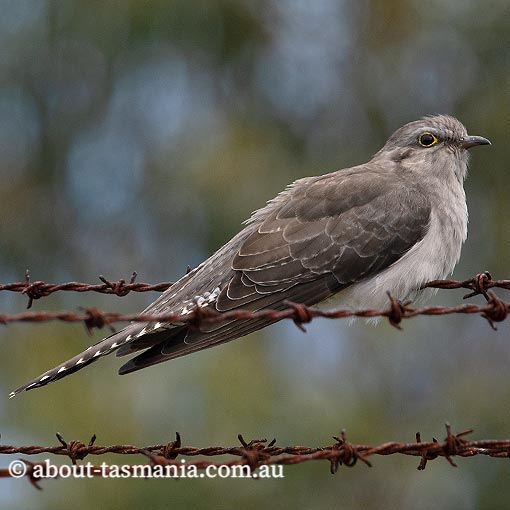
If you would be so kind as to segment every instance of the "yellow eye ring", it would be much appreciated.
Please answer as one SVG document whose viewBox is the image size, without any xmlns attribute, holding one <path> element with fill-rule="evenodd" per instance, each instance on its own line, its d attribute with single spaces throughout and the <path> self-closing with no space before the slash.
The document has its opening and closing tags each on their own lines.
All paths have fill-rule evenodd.
<svg viewBox="0 0 510 510">
<path fill-rule="evenodd" d="M 426 148 L 430 147 L 438 143 L 438 139 L 436 136 L 429 132 L 423 132 L 418 138 L 418 143 L 422 146 Z"/>
</svg>

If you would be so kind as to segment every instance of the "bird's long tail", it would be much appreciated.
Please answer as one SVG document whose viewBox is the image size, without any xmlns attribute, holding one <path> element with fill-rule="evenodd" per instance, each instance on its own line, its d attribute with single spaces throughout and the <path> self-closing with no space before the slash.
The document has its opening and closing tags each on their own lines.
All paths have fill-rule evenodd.
<svg viewBox="0 0 510 510">
<path fill-rule="evenodd" d="M 85 350 L 63 363 L 47 371 L 36 378 L 19 387 L 9 394 L 9 398 L 12 398 L 21 392 L 40 387 L 67 376 L 79 370 L 92 363 L 98 359 L 113 352 L 119 347 L 132 340 L 147 325 L 142 323 L 136 323 L 128 326 L 120 331 L 114 333 L 108 337 L 89 347 Z"/>
</svg>

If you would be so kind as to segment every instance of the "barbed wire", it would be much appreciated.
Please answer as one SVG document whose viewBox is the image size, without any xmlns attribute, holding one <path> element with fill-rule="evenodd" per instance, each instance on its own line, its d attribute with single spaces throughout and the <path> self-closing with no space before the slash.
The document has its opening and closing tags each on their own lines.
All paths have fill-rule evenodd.
<svg viewBox="0 0 510 510">
<path fill-rule="evenodd" d="M 273 321 L 291 319 L 301 330 L 306 331 L 303 325 L 319 317 L 333 319 L 357 317 L 366 318 L 382 317 L 388 319 L 391 325 L 400 329 L 400 324 L 404 319 L 408 319 L 421 315 L 432 316 L 456 314 L 477 314 L 486 319 L 493 329 L 497 329 L 494 323 L 504 321 L 510 313 L 510 302 L 506 302 L 496 296 L 493 292 L 489 291 L 487 303 L 482 305 L 472 304 L 462 304 L 450 306 L 427 306 L 415 308 L 406 303 L 401 303 L 389 294 L 389 306 L 385 308 L 344 309 L 324 310 L 288 301 L 284 310 L 265 309 L 257 311 L 241 309 L 225 312 L 220 312 L 207 308 L 196 307 L 184 315 L 178 313 L 138 314 L 125 314 L 100 310 L 94 307 L 80 307 L 81 313 L 66 311 L 56 311 L 26 312 L 15 314 L 0 314 L 0 324 L 6 324 L 16 322 L 24 322 L 37 323 L 57 320 L 65 322 L 82 322 L 89 332 L 94 328 L 100 329 L 107 326 L 114 332 L 113 323 L 122 322 L 162 322 L 185 323 L 196 329 L 200 329 L 200 325 L 231 320 L 262 319 Z"/>
<path fill-rule="evenodd" d="M 121 297 L 125 296 L 131 292 L 166 291 L 174 282 L 163 282 L 154 284 L 142 283 L 134 283 L 138 273 L 133 272 L 128 283 L 122 278 L 116 281 L 107 280 L 104 276 L 100 275 L 99 280 L 103 283 L 99 284 L 91 284 L 78 282 L 56 283 L 49 283 L 39 280 L 32 282 L 29 270 L 26 270 L 24 281 L 5 284 L 0 284 L 0 291 L 6 291 L 22 293 L 28 295 L 28 303 L 27 308 L 31 308 L 33 301 L 50 295 L 59 291 L 92 292 L 107 294 L 112 294 Z"/>
<path fill-rule="evenodd" d="M 284 447 L 276 445 L 276 440 L 258 439 L 247 441 L 239 434 L 240 445 L 231 447 L 214 446 L 206 447 L 183 446 L 180 434 L 176 433 L 176 439 L 167 443 L 140 447 L 129 445 L 117 445 L 105 446 L 95 445 L 95 434 L 87 444 L 77 440 L 67 442 L 61 435 L 56 433 L 60 444 L 55 446 L 20 446 L 0 445 L 0 454 L 17 454 L 32 455 L 49 454 L 67 456 L 74 465 L 91 455 L 117 454 L 124 455 L 140 454 L 146 456 L 151 466 L 182 466 L 182 457 L 204 457 L 226 456 L 235 457 L 221 462 L 199 459 L 186 461 L 187 466 L 193 465 L 198 469 L 205 469 L 209 466 L 221 466 L 248 465 L 252 471 L 264 465 L 292 465 L 314 460 L 325 460 L 330 462 L 330 473 L 335 474 L 340 466 L 354 467 L 359 460 L 369 467 L 373 466 L 367 457 L 392 455 L 396 454 L 419 457 L 418 470 L 424 470 L 428 462 L 440 457 L 445 458 L 451 466 L 456 467 L 453 457 L 470 457 L 481 455 L 497 458 L 510 458 L 510 439 L 468 440 L 464 437 L 474 431 L 467 430 L 454 434 L 450 425 L 446 423 L 446 436 L 442 442 L 434 438 L 429 442 L 422 441 L 420 433 L 417 433 L 415 442 L 387 442 L 379 445 L 353 444 L 347 440 L 346 432 L 342 431 L 340 436 L 332 436 L 336 443 L 321 447 L 290 446 Z M 33 476 L 34 467 L 45 463 L 25 461 L 28 468 L 25 475 L 37 488 L 38 479 Z M 93 476 L 104 474 L 104 467 L 91 466 Z M 0 477 L 13 477 L 12 473 L 6 468 L 0 468 Z M 140 465 L 132 464 L 132 469 Z"/>
<path fill-rule="evenodd" d="M 179 313 L 139 314 L 125 314 L 100 310 L 94 307 L 80 307 L 82 313 L 66 311 L 55 311 L 27 312 L 15 314 L 0 314 L 0 324 L 16 322 L 43 322 L 57 320 L 67 322 L 83 322 L 89 332 L 94 328 L 100 329 L 107 326 L 114 332 L 113 323 L 120 322 L 176 322 L 188 324 L 199 330 L 200 325 L 230 320 L 265 319 L 272 321 L 291 319 L 301 330 L 305 330 L 303 325 L 318 317 L 333 319 L 356 317 L 367 318 L 381 317 L 388 319 L 391 325 L 400 329 L 401 320 L 423 315 L 431 316 L 455 314 L 477 314 L 486 319 L 493 329 L 497 329 L 494 323 L 504 321 L 510 313 L 510 302 L 505 302 L 489 289 L 494 288 L 510 289 L 510 280 L 492 280 L 490 273 L 484 272 L 464 281 L 450 280 L 438 280 L 427 283 L 423 288 L 455 289 L 461 287 L 472 291 L 463 298 L 469 298 L 480 294 L 486 297 L 487 302 L 482 305 L 469 303 L 450 306 L 436 306 L 412 307 L 407 303 L 402 303 L 394 298 L 388 292 L 389 306 L 385 308 L 346 309 L 324 310 L 288 301 L 284 310 L 265 309 L 257 311 L 239 309 L 226 312 L 218 312 L 209 308 L 196 306 L 185 315 Z M 131 290 L 143 291 L 167 288 L 172 284 L 167 282 L 156 284 L 134 284 L 135 272 L 129 284 L 125 284 L 123 279 L 113 283 L 101 277 L 106 282 L 101 285 L 92 285 L 75 282 L 60 284 L 47 284 L 43 282 L 30 283 L 28 275 L 26 283 L 0 284 L 0 290 L 6 290 L 29 293 L 29 299 L 37 299 L 47 292 L 55 292 L 59 290 L 94 291 L 110 294 L 124 295 Z"/>
<path fill-rule="evenodd" d="M 132 292 L 164 291 L 173 285 L 173 282 L 164 282 L 153 284 L 135 282 L 138 272 L 133 272 L 128 283 L 122 278 L 116 281 L 107 280 L 103 275 L 98 276 L 102 284 L 92 284 L 79 282 L 49 283 L 39 280 L 32 282 L 30 272 L 26 270 L 24 281 L 4 284 L 0 284 L 0 291 L 6 291 L 22 293 L 27 295 L 29 300 L 27 308 L 31 308 L 33 301 L 60 291 L 89 292 L 95 292 L 105 294 L 111 294 L 121 297 L 125 296 Z M 463 297 L 464 299 L 481 294 L 488 298 L 487 291 L 493 288 L 510 289 L 510 280 L 501 279 L 493 280 L 490 272 L 486 271 L 463 281 L 453 280 L 436 280 L 426 283 L 422 288 L 453 289 L 462 288 L 473 291 Z M 190 271 L 189 265 L 186 272 Z"/>
</svg>

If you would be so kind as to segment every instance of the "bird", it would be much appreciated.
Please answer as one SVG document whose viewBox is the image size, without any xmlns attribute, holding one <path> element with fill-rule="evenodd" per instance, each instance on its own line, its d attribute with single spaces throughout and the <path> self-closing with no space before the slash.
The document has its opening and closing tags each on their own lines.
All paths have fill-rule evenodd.
<svg viewBox="0 0 510 510">
<path fill-rule="evenodd" d="M 75 372 L 104 356 L 116 352 L 117 356 L 136 354 L 118 370 L 121 375 L 231 341 L 272 324 L 275 320 L 265 317 L 216 321 L 193 327 L 185 320 L 199 307 L 221 313 L 239 310 L 283 310 L 292 302 L 312 306 L 382 307 L 387 301 L 387 292 L 400 301 L 413 300 L 427 281 L 444 278 L 452 272 L 460 257 L 462 245 L 467 237 L 468 212 L 463 184 L 468 170 L 468 148 L 492 143 L 482 136 L 470 136 L 462 123 L 450 115 L 432 115 L 407 123 L 394 132 L 379 151 L 366 163 L 321 175 L 298 179 L 245 221 L 243 229 L 210 257 L 179 279 L 141 313 L 148 314 L 176 314 L 183 319 L 168 323 L 156 321 L 131 323 L 77 355 L 16 389 L 10 394 L 11 398 L 20 392 L 43 386 Z"/>
</svg>

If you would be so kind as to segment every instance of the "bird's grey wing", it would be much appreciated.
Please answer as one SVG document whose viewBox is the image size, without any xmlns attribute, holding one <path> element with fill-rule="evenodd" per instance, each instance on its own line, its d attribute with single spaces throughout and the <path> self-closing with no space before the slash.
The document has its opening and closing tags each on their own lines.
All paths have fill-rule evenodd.
<svg viewBox="0 0 510 510">
<path fill-rule="evenodd" d="M 376 171 L 352 172 L 345 171 L 320 177 L 291 188 L 285 198 L 271 203 L 257 214 L 255 227 L 236 249 L 231 259 L 225 261 L 231 272 L 214 304 L 217 311 L 224 312 L 239 309 L 258 310 L 266 308 L 283 309 L 287 300 L 313 305 L 329 297 L 343 288 L 378 272 L 392 264 L 424 237 L 429 224 L 430 205 L 423 191 L 409 183 L 395 182 L 394 175 Z M 199 332 L 190 328 L 184 338 L 168 338 L 159 342 L 121 367 L 120 373 L 127 373 L 141 368 L 223 343 L 264 327 L 274 321 L 267 319 L 252 319 L 215 323 L 201 326 Z M 135 341 L 124 347 L 120 354 L 126 354 L 140 348 Z"/>
</svg>

